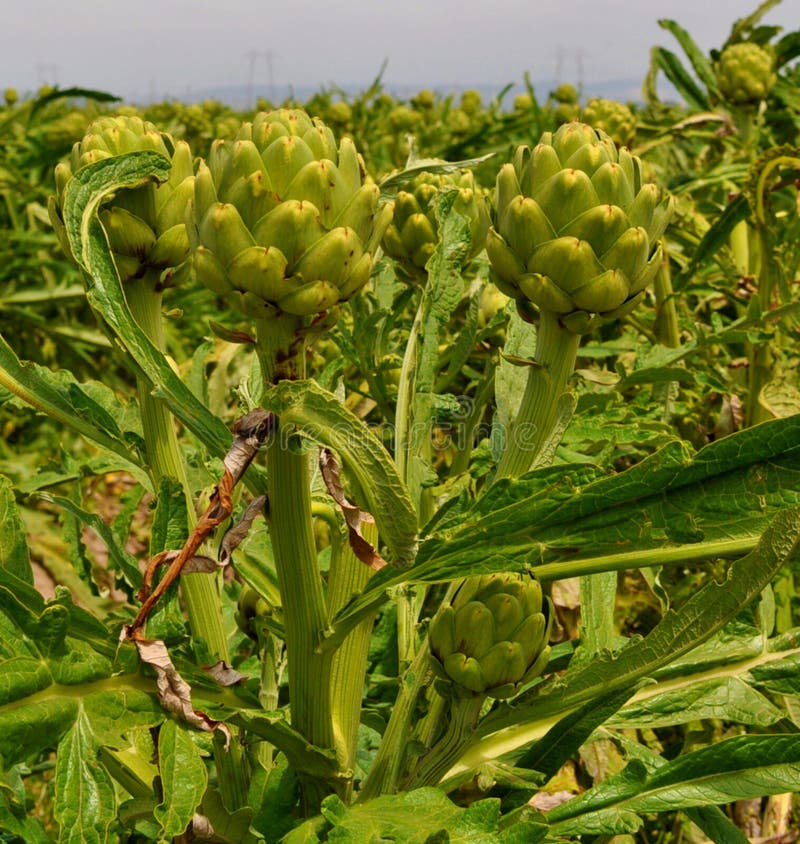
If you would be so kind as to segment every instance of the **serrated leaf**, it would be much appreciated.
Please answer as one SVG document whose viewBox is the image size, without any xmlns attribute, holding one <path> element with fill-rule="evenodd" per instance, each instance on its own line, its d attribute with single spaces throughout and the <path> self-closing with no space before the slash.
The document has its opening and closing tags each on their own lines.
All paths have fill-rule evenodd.
<svg viewBox="0 0 800 844">
<path fill-rule="evenodd" d="M 76 394 L 65 388 L 64 379 L 73 380 L 76 389 L 81 390 L 71 376 L 61 371 L 57 374 L 31 363 L 22 363 L 4 338 L 0 334 L 0 386 L 4 387 L 22 399 L 28 404 L 85 437 L 97 445 L 116 455 L 124 468 L 149 490 L 150 483 L 147 473 L 143 471 L 134 453 L 127 444 L 117 439 L 105 429 L 96 425 L 92 419 L 85 417 L 73 403 Z"/>
<path fill-rule="evenodd" d="M 26 583 L 33 584 L 33 574 L 30 562 L 25 527 L 19 515 L 11 482 L 5 476 L 0 476 L 0 567 Z"/>
<path fill-rule="evenodd" d="M 164 800 L 154 808 L 154 817 L 160 822 L 162 838 L 169 839 L 184 833 L 201 803 L 208 779 L 206 767 L 188 729 L 170 718 L 160 727 L 158 743 L 159 765 Z"/>
<path fill-rule="evenodd" d="M 652 729 L 706 719 L 716 719 L 764 728 L 781 721 L 785 714 L 767 699 L 741 679 L 734 677 L 724 677 L 704 682 L 690 683 L 674 691 L 646 696 L 644 700 L 625 706 L 609 720 L 609 725 L 624 729 L 640 727 Z"/>
<path fill-rule="evenodd" d="M 366 841 L 396 841 L 405 844 L 424 844 L 431 841 L 447 841 L 453 844 L 500 844 L 502 840 L 499 832 L 500 810 L 499 799 L 481 799 L 464 810 L 452 803 L 442 791 L 432 788 L 420 788 L 409 792 L 382 796 L 363 803 L 348 807 L 336 796 L 324 799 L 321 812 L 332 828 L 327 834 L 326 841 L 341 844 L 362 844 Z M 314 841 L 308 834 L 313 831 L 304 825 L 285 838 L 286 844 L 299 844 L 304 841 Z"/>
<path fill-rule="evenodd" d="M 72 727 L 59 743 L 56 761 L 56 781 L 54 815 L 61 828 L 59 841 L 65 844 L 104 844 L 108 839 L 109 828 L 116 816 L 117 801 L 113 781 L 96 756 L 96 747 L 93 740 L 92 728 L 85 712 L 80 711 Z"/>
<path fill-rule="evenodd" d="M 701 90 L 691 76 L 686 70 L 677 56 L 670 51 L 660 47 L 654 47 L 651 51 L 651 60 L 656 67 L 663 71 L 668 80 L 672 83 L 678 92 L 692 109 L 703 111 L 708 111 L 710 107 L 707 97 Z"/>
<path fill-rule="evenodd" d="M 681 27 L 676 21 L 668 19 L 661 19 L 658 25 L 667 30 L 676 38 L 690 62 L 692 67 L 711 95 L 719 98 L 715 73 L 712 65 L 706 55 L 699 47 L 686 30 Z"/>
</svg>

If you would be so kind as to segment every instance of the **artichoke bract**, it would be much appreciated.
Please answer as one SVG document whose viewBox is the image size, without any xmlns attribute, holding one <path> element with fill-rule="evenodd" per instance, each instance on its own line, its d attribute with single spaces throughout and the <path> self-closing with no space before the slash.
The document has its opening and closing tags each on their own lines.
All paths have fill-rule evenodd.
<svg viewBox="0 0 800 844">
<path fill-rule="evenodd" d="M 500 289 L 529 311 L 530 307 L 556 315 L 565 327 L 578 334 L 590 331 L 598 321 L 624 314 L 644 297 L 644 291 L 657 272 L 663 254 L 659 240 L 670 219 L 672 203 L 655 184 L 643 182 L 641 162 L 625 148 L 618 150 L 610 136 L 585 124 L 576 122 L 563 125 L 554 133 L 545 133 L 536 147 L 519 146 L 511 162 L 502 167 L 497 177 L 495 222 L 488 232 L 486 246 L 495 281 Z"/>
<path fill-rule="evenodd" d="M 98 211 L 122 282 L 142 277 L 149 271 L 160 272 L 185 265 L 189 255 L 189 241 L 186 224 L 187 213 L 193 193 L 193 158 L 186 142 L 177 142 L 137 116 L 103 116 L 92 123 L 81 141 L 74 144 L 69 161 L 59 163 L 55 169 L 56 196 L 50 197 L 48 207 L 50 218 L 65 254 L 74 260 L 67 240 L 62 211 L 65 189 L 73 174 L 83 167 L 101 160 L 131 152 L 150 151 L 159 153 L 172 162 L 169 179 L 161 184 L 150 183 L 134 188 L 119 191 Z"/>
<path fill-rule="evenodd" d="M 523 686 L 541 674 L 547 664 L 550 653 L 548 641 L 553 615 L 549 601 L 543 594 L 540 583 L 528 575 L 497 574 L 466 579 L 451 602 L 442 606 L 432 620 L 429 631 L 432 665 L 435 674 L 462 697 L 484 695 L 500 699 L 511 697 Z"/>
<path fill-rule="evenodd" d="M 485 196 L 469 170 L 456 174 L 446 174 L 422 173 L 414 178 L 407 190 L 399 191 L 396 198 L 393 218 L 386 231 L 383 240 L 383 247 L 387 254 L 396 259 L 409 274 L 414 275 L 423 271 L 438 242 L 438 222 L 436 217 L 434 199 L 442 190 L 453 189 L 458 191 L 452 208 L 468 220 L 471 239 L 467 260 L 471 260 L 484 248 L 486 233 L 491 222 Z"/>
<path fill-rule="evenodd" d="M 716 66 L 717 83 L 723 96 L 732 103 L 741 105 L 757 103 L 766 98 L 776 81 L 773 55 L 766 49 L 753 42 L 741 42 L 729 45 L 722 52 Z"/>
<path fill-rule="evenodd" d="M 195 222 L 193 258 L 196 277 L 244 314 L 257 319 L 270 319 L 285 313 L 299 317 L 320 315 L 353 295 L 369 280 L 375 253 L 392 216 L 391 203 L 381 203 L 378 186 L 366 176 L 363 162 L 350 138 L 343 138 L 338 146 L 330 129 L 301 110 L 284 109 L 257 114 L 253 122 L 243 124 L 234 142 L 215 141 L 207 161 L 200 163 L 195 182 Z"/>
</svg>

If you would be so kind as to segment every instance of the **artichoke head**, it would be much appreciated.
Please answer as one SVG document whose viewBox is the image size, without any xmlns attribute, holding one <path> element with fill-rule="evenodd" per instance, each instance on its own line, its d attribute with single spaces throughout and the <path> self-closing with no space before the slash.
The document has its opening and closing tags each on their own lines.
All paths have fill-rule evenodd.
<svg viewBox="0 0 800 844">
<path fill-rule="evenodd" d="M 774 57 L 770 51 L 752 42 L 740 42 L 729 45 L 722 51 L 716 66 L 717 83 L 721 93 L 729 102 L 739 105 L 755 104 L 766 98 L 777 80 L 774 70 Z"/>
<path fill-rule="evenodd" d="M 553 615 L 549 599 L 543 596 L 540 583 L 528 575 L 497 574 L 466 579 L 451 602 L 442 606 L 432 620 L 429 632 L 432 665 L 435 675 L 458 695 L 464 697 L 484 695 L 500 699 L 511 697 L 523 686 L 541 674 L 547 664 L 550 653 L 548 641 Z"/>
<path fill-rule="evenodd" d="M 617 146 L 630 146 L 635 134 L 637 121 L 636 117 L 628 106 L 622 103 L 612 100 L 600 98 L 592 98 L 587 103 L 583 111 L 582 119 L 585 123 L 603 131 L 610 136 Z"/>
<path fill-rule="evenodd" d="M 395 258 L 409 275 L 418 275 L 425 267 L 436 247 L 439 235 L 434 200 L 440 191 L 451 190 L 458 191 L 452 208 L 468 220 L 471 238 L 467 260 L 471 260 L 483 249 L 490 219 L 486 197 L 469 170 L 454 174 L 444 174 L 422 173 L 414 178 L 407 190 L 399 191 L 396 199 L 393 219 L 387 228 L 383 240 L 383 247 L 387 254 Z"/>
<path fill-rule="evenodd" d="M 494 280 L 501 290 L 516 300 L 522 312 L 530 312 L 531 307 L 557 315 L 564 326 L 578 334 L 588 332 L 601 320 L 614 318 L 629 311 L 642 299 L 662 260 L 660 240 L 671 216 L 672 200 L 653 183 L 643 183 L 641 161 L 623 148 L 618 150 L 610 136 L 585 124 L 576 122 L 563 125 L 554 133 L 545 133 L 536 148 L 518 147 L 511 162 L 502 166 L 497 178 L 494 226 L 489 229 L 486 245 Z"/>
<path fill-rule="evenodd" d="M 49 198 L 48 211 L 64 252 L 74 261 L 66 235 L 63 217 L 63 205 L 67 183 L 78 170 L 95 162 L 131 152 L 148 151 L 159 153 L 171 161 L 172 166 L 168 180 L 162 184 L 148 183 L 134 188 L 119 190 L 100 208 L 99 215 L 122 282 L 141 277 L 151 270 L 158 273 L 184 265 L 189 257 L 189 242 L 186 221 L 192 197 L 193 163 L 191 151 L 185 142 L 175 142 L 152 124 L 132 115 L 102 117 L 90 124 L 82 140 L 74 144 L 69 160 L 58 164 L 55 171 L 56 195 Z"/>
<path fill-rule="evenodd" d="M 272 318 L 284 313 L 302 317 L 323 314 L 356 293 L 370 278 L 373 258 L 392 216 L 392 204 L 380 204 L 378 186 L 365 176 L 363 162 L 350 138 L 343 138 L 338 148 L 331 129 L 301 110 L 285 109 L 258 113 L 252 123 L 243 124 L 234 142 L 215 141 L 206 163 L 201 161 L 195 181 L 194 267 L 197 278 L 251 318 Z"/>
</svg>

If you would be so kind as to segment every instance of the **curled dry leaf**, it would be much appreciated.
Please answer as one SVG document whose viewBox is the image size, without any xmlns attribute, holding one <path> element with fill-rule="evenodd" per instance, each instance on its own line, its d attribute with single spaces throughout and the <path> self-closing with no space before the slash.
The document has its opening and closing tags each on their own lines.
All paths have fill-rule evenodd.
<svg viewBox="0 0 800 844">
<path fill-rule="evenodd" d="M 342 511 L 348 528 L 348 536 L 350 545 L 356 557 L 374 571 L 378 571 L 387 565 L 386 561 L 380 556 L 372 545 L 362 535 L 360 529 L 361 523 L 374 523 L 372 515 L 362 510 L 347 500 L 340 481 L 339 470 L 339 464 L 330 450 L 322 448 L 320 452 L 319 462 L 322 476 L 328 492 Z"/>
<path fill-rule="evenodd" d="M 156 683 L 159 702 L 164 709 L 177 715 L 191 725 L 200 730 L 209 732 L 220 730 L 225 736 L 226 749 L 230 741 L 230 731 L 224 723 L 214 720 L 200 710 L 194 710 L 191 697 L 191 686 L 182 678 L 173 664 L 163 641 L 136 639 L 135 643 L 142 661 L 152 667 L 156 673 Z"/>
<path fill-rule="evenodd" d="M 262 495 L 252 500 L 248 505 L 238 523 L 227 531 L 222 541 L 219 556 L 220 565 L 225 566 L 230 562 L 233 552 L 246 537 L 256 517 L 263 513 L 267 497 Z"/>
<path fill-rule="evenodd" d="M 245 675 L 237 671 L 224 661 L 221 660 L 209 668 L 204 671 L 216 682 L 220 685 L 226 687 L 234 686 L 248 678 Z"/>
</svg>

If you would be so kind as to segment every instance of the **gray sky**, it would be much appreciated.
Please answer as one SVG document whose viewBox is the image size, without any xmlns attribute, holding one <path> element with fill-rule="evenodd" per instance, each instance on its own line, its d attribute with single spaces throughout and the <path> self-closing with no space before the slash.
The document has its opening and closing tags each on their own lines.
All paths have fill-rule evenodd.
<svg viewBox="0 0 800 844">
<path fill-rule="evenodd" d="M 219 86 L 254 83 L 256 93 L 269 95 L 270 74 L 275 86 L 368 86 L 386 58 L 389 67 L 383 77 L 385 88 L 433 87 L 441 91 L 478 84 L 500 87 L 506 83 L 521 83 L 526 70 L 534 80 L 583 81 L 588 94 L 594 82 L 628 79 L 640 84 L 647 70 L 650 46 L 658 44 L 682 53 L 673 37 L 657 25 L 660 17 L 676 19 L 705 50 L 723 43 L 734 20 L 754 11 L 758 0 L 503 0 L 282 0 L 132 0 L 3 0 L 0 33 L 0 88 L 12 86 L 26 92 L 46 82 L 103 89 L 127 98 L 180 97 Z M 790 30 L 800 28 L 800 0 L 785 0 L 764 19 Z"/>
</svg>

